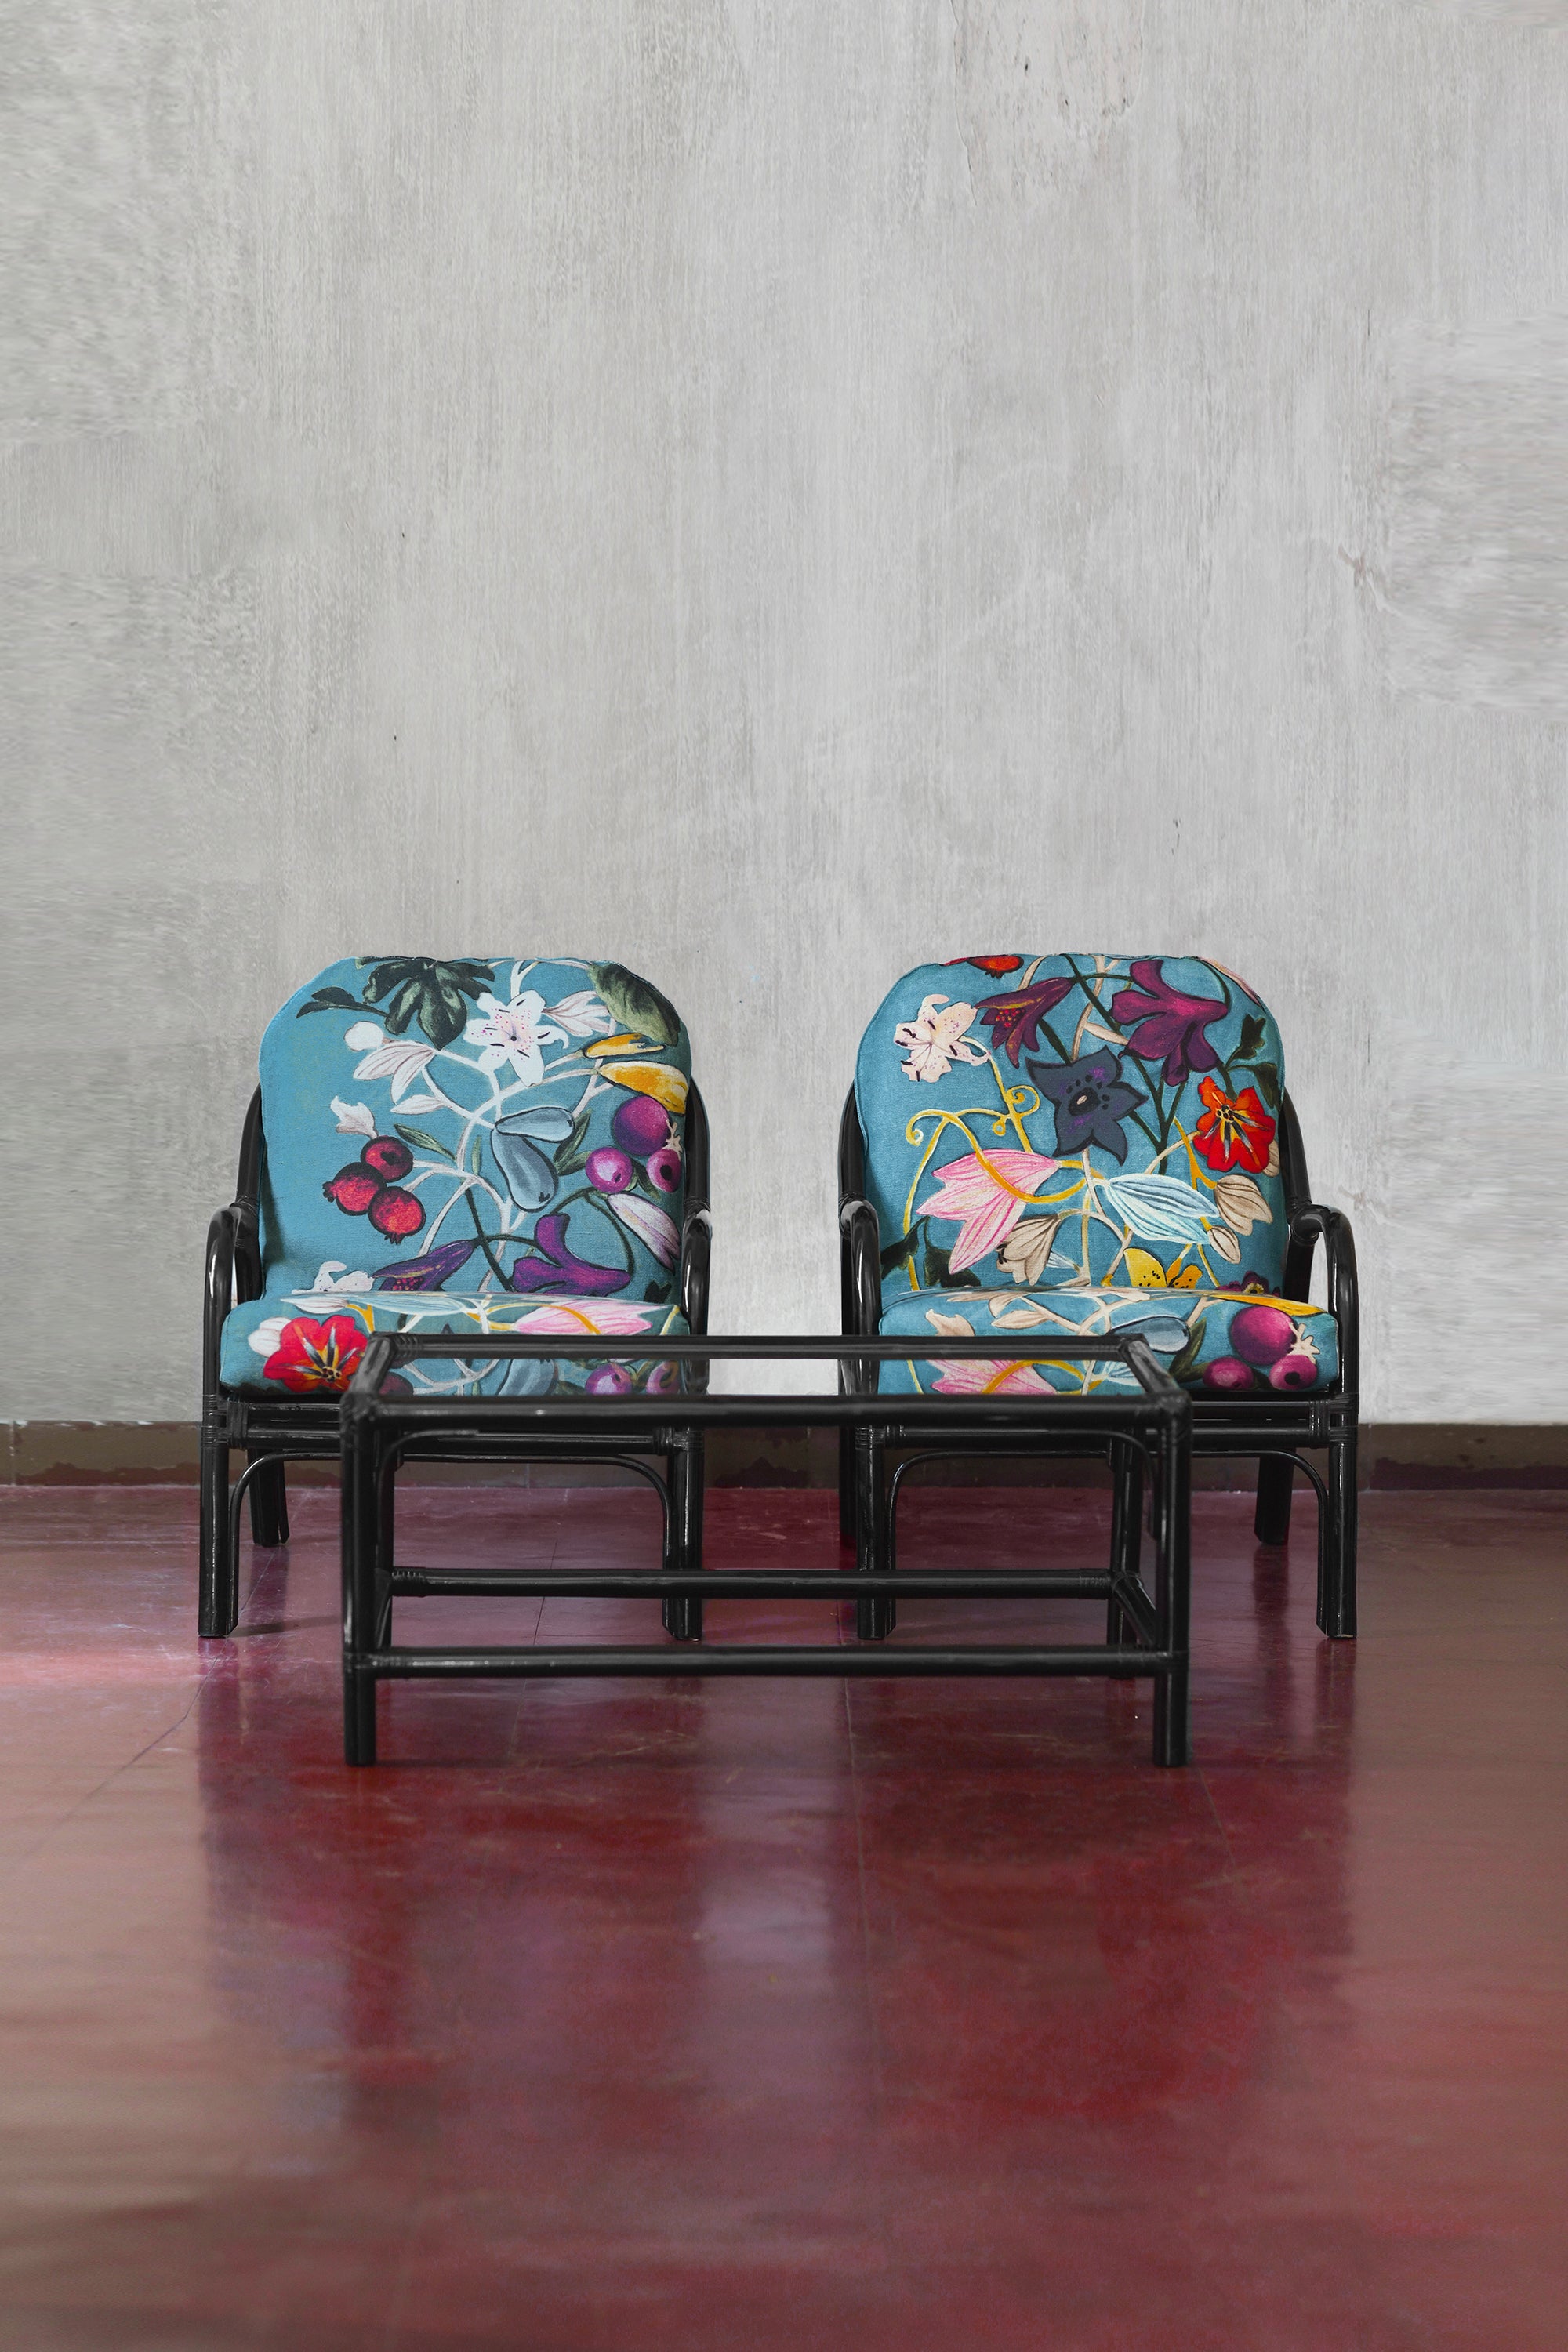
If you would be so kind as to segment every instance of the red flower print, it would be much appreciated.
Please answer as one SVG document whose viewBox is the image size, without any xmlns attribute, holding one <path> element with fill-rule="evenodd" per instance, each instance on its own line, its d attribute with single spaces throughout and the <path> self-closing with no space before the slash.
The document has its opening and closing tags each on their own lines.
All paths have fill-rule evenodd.
<svg viewBox="0 0 1568 2352">
<path fill-rule="evenodd" d="M 277 1350 L 265 1361 L 264 1375 L 295 1392 L 304 1393 L 318 1390 L 339 1391 L 344 1388 L 362 1360 L 368 1337 L 363 1326 L 352 1317 L 338 1315 L 318 1322 L 300 1317 L 284 1326 Z"/>
<path fill-rule="evenodd" d="M 1212 1077 L 1205 1077 L 1200 1085 L 1200 1096 L 1206 1108 L 1194 1133 L 1194 1147 L 1215 1173 L 1239 1169 L 1255 1174 L 1266 1169 L 1277 1124 L 1266 1111 L 1257 1092 L 1249 1086 L 1234 1097 L 1226 1094 Z"/>
<path fill-rule="evenodd" d="M 1024 958 L 1012 955 L 976 955 L 948 960 L 949 968 L 964 965 L 983 971 L 992 977 L 998 978 L 1021 968 Z"/>
</svg>

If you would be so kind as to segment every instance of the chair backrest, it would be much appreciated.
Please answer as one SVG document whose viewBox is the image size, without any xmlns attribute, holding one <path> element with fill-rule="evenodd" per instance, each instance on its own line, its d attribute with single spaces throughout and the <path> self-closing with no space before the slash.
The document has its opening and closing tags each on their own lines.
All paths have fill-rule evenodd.
<svg viewBox="0 0 1568 2352">
<path fill-rule="evenodd" d="M 700 1141 L 688 1034 L 678 1013 L 655 987 L 617 963 L 503 957 L 447 960 L 392 956 L 341 960 L 295 993 L 268 1025 L 259 1053 L 264 1160 L 259 1202 L 265 1288 L 426 1294 L 445 1290 L 644 1298 L 672 1297 L 689 1178 L 687 1146 Z M 705 1129 L 701 1167 L 693 1198 L 706 1198 Z"/>
<path fill-rule="evenodd" d="M 920 967 L 897 982 L 865 1033 L 858 1058 L 855 1096 L 864 1142 L 864 1186 L 881 1224 L 884 1300 L 906 1290 L 965 1284 L 1050 1286 L 1071 1283 L 1279 1291 L 1286 1248 L 1289 1110 L 1280 1037 L 1269 1010 L 1238 978 L 1209 961 L 1164 955 L 993 955 Z"/>
</svg>

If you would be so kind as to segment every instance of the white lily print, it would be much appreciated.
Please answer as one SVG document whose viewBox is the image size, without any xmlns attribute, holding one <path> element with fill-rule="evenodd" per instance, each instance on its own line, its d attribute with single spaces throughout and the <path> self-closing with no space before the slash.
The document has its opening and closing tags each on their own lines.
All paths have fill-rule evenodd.
<svg viewBox="0 0 1568 2352">
<path fill-rule="evenodd" d="M 479 1066 L 490 1074 L 509 1064 L 520 1084 L 530 1087 L 541 1083 L 544 1075 L 542 1047 L 546 1043 L 567 1043 L 566 1033 L 545 1016 L 544 1000 L 537 991 L 528 990 L 503 1005 L 489 991 L 479 995 L 479 1014 L 466 1024 L 465 1042 L 479 1046 Z"/>
<path fill-rule="evenodd" d="M 569 1038 L 586 1038 L 611 1034 L 613 1024 L 608 1009 L 592 989 L 584 989 L 566 995 L 549 1008 L 550 1020 L 563 1030 Z"/>
<path fill-rule="evenodd" d="M 285 1315 L 269 1318 L 258 1324 L 248 1337 L 248 1347 L 264 1359 L 268 1359 L 277 1354 L 281 1345 L 283 1333 L 290 1318 Z"/>
<path fill-rule="evenodd" d="M 645 1243 L 664 1265 L 674 1267 L 679 1256 L 680 1234 L 670 1217 L 663 1210 L 630 1192 L 610 1195 L 607 1205 L 624 1225 Z"/>
<path fill-rule="evenodd" d="M 910 1049 L 901 1068 L 908 1078 L 934 1084 L 945 1076 L 953 1060 L 974 1066 L 986 1059 L 982 1048 L 964 1034 L 975 1016 L 975 1006 L 966 1003 L 952 1003 L 944 996 L 933 993 L 924 998 L 915 1021 L 899 1024 L 894 1031 L 895 1042 Z"/>
<path fill-rule="evenodd" d="M 1039 1284 L 1052 1260 L 1054 1240 L 1064 1221 L 1060 1215 L 1027 1219 L 1017 1225 L 997 1251 L 999 1265 L 1019 1285 Z M 1060 1257 L 1059 1263 L 1071 1263 Z"/>
<path fill-rule="evenodd" d="M 309 1294 L 297 1294 L 317 1307 L 329 1299 L 337 1304 L 357 1295 L 371 1293 L 374 1281 L 370 1273 L 361 1270 L 350 1270 L 343 1261 L 328 1260 L 320 1265 Z"/>
<path fill-rule="evenodd" d="M 377 1131 L 374 1117 L 366 1103 L 351 1103 L 333 1096 L 331 1106 L 336 1119 L 336 1132 L 374 1137 Z"/>
<path fill-rule="evenodd" d="M 1214 1185 L 1216 1202 L 1226 1222 L 1236 1234 L 1247 1234 L 1256 1223 L 1272 1223 L 1272 1212 L 1258 1185 L 1245 1173 L 1232 1172 L 1220 1176 Z"/>
<path fill-rule="evenodd" d="M 403 1037 L 388 1037 L 379 1024 L 363 1020 L 353 1024 L 345 1034 L 345 1045 L 363 1055 L 353 1072 L 356 1080 L 390 1078 L 393 1101 L 399 1102 L 435 1055 L 435 1047 Z"/>
<path fill-rule="evenodd" d="M 374 1278 L 368 1271 L 349 1269 L 343 1261 L 330 1260 L 321 1263 L 309 1289 L 300 1289 L 284 1294 L 288 1303 L 297 1314 L 314 1315 L 336 1312 L 374 1292 Z M 273 1355 L 281 1344 L 281 1334 L 289 1318 L 273 1318 L 261 1324 L 251 1337 L 248 1345 L 263 1355 Z"/>
</svg>

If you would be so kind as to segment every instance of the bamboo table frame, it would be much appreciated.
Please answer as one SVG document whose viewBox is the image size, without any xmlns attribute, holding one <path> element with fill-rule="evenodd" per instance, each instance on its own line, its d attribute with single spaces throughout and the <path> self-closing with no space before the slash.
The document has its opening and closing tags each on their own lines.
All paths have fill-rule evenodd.
<svg viewBox="0 0 1568 2352">
<path fill-rule="evenodd" d="M 1110 1676 L 1154 1680 L 1153 1762 L 1176 1767 L 1188 1761 L 1191 1401 L 1134 1335 L 1005 1347 L 1009 1362 L 1120 1360 L 1135 1376 L 1140 1393 L 879 1394 L 878 1363 L 911 1360 L 908 1339 L 753 1336 L 657 1338 L 634 1352 L 679 1365 L 684 1389 L 670 1395 L 433 1398 L 383 1391 L 389 1372 L 420 1358 L 630 1361 L 628 1341 L 493 1335 L 374 1335 L 342 1402 L 343 1662 L 346 1761 L 360 1766 L 376 1761 L 376 1683 L 387 1678 L 731 1675 Z M 827 1426 L 867 1433 L 893 1424 L 941 1439 L 979 1433 L 1009 1436 L 1020 1453 L 1059 1457 L 1130 1445 L 1148 1466 L 1155 1573 L 1152 1593 L 1141 1581 L 1138 1516 L 1118 1513 L 1107 1571 L 874 1571 L 867 1538 L 853 1570 L 706 1570 L 701 1565 L 702 1444 L 710 1428 Z M 533 1460 L 542 1439 L 580 1440 L 585 1433 L 626 1444 L 625 1467 L 637 1451 L 668 1454 L 674 1468 L 668 1490 L 648 1474 L 674 1523 L 669 1570 L 448 1572 L 394 1563 L 395 1470 L 405 1459 L 505 1460 L 525 1436 Z M 700 1644 L 703 1598 L 807 1598 L 856 1602 L 861 1633 L 897 1597 L 1103 1598 L 1109 1613 L 1105 1643 L 944 1646 Z M 399 1596 L 658 1597 L 679 1643 L 421 1649 L 394 1643 L 391 1616 Z M 839 1393 L 709 1395 L 705 1368 L 715 1360 L 826 1360 L 839 1365 Z M 911 1360 L 998 1360 L 998 1340 L 944 1339 Z"/>
</svg>

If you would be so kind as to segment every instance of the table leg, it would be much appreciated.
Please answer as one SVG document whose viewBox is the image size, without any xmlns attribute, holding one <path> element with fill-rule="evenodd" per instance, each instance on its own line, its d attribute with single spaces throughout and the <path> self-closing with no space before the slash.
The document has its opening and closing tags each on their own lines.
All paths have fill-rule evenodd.
<svg viewBox="0 0 1568 2352">
<path fill-rule="evenodd" d="M 702 1531 L 705 1469 L 704 1440 L 700 1431 L 681 1432 L 668 1458 L 671 1564 L 679 1571 L 698 1570 L 702 1563 Z M 677 1640 L 701 1640 L 703 1629 L 703 1601 L 699 1595 L 668 1597 L 662 1612 L 666 1630 Z"/>
<path fill-rule="evenodd" d="M 1153 1761 L 1157 1766 L 1180 1767 L 1189 1762 L 1188 1652 L 1190 1634 L 1190 1453 L 1180 1433 L 1167 1423 L 1161 1436 L 1156 1580 L 1156 1610 L 1160 1649 L 1176 1654 L 1176 1662 L 1156 1679 L 1153 1715 Z"/>
<path fill-rule="evenodd" d="M 1110 1570 L 1112 1576 L 1137 1579 L 1141 1562 L 1142 1507 L 1142 1455 L 1136 1444 L 1113 1438 L 1110 1445 L 1113 1479 Z M 1107 1646 L 1118 1646 L 1131 1636 L 1131 1630 L 1114 1594 L 1107 1603 Z"/>
<path fill-rule="evenodd" d="M 879 1433 L 869 1428 L 855 1431 L 857 1568 L 863 1573 L 885 1571 L 888 1562 L 888 1523 L 884 1444 Z M 896 1602 L 888 1597 L 866 1596 L 857 1600 L 857 1638 L 862 1641 L 884 1640 L 896 1626 Z"/>
<path fill-rule="evenodd" d="M 855 1507 L 855 1432 L 846 1425 L 837 1431 L 839 1535 L 842 1542 L 853 1545 L 856 1532 Z"/>
<path fill-rule="evenodd" d="M 1320 1506 L 1320 1552 L 1318 1625 L 1332 1640 L 1354 1639 L 1356 1632 L 1356 1565 L 1358 1496 L 1358 1430 L 1353 1427 L 1329 1447 L 1329 1499 Z"/>
</svg>

